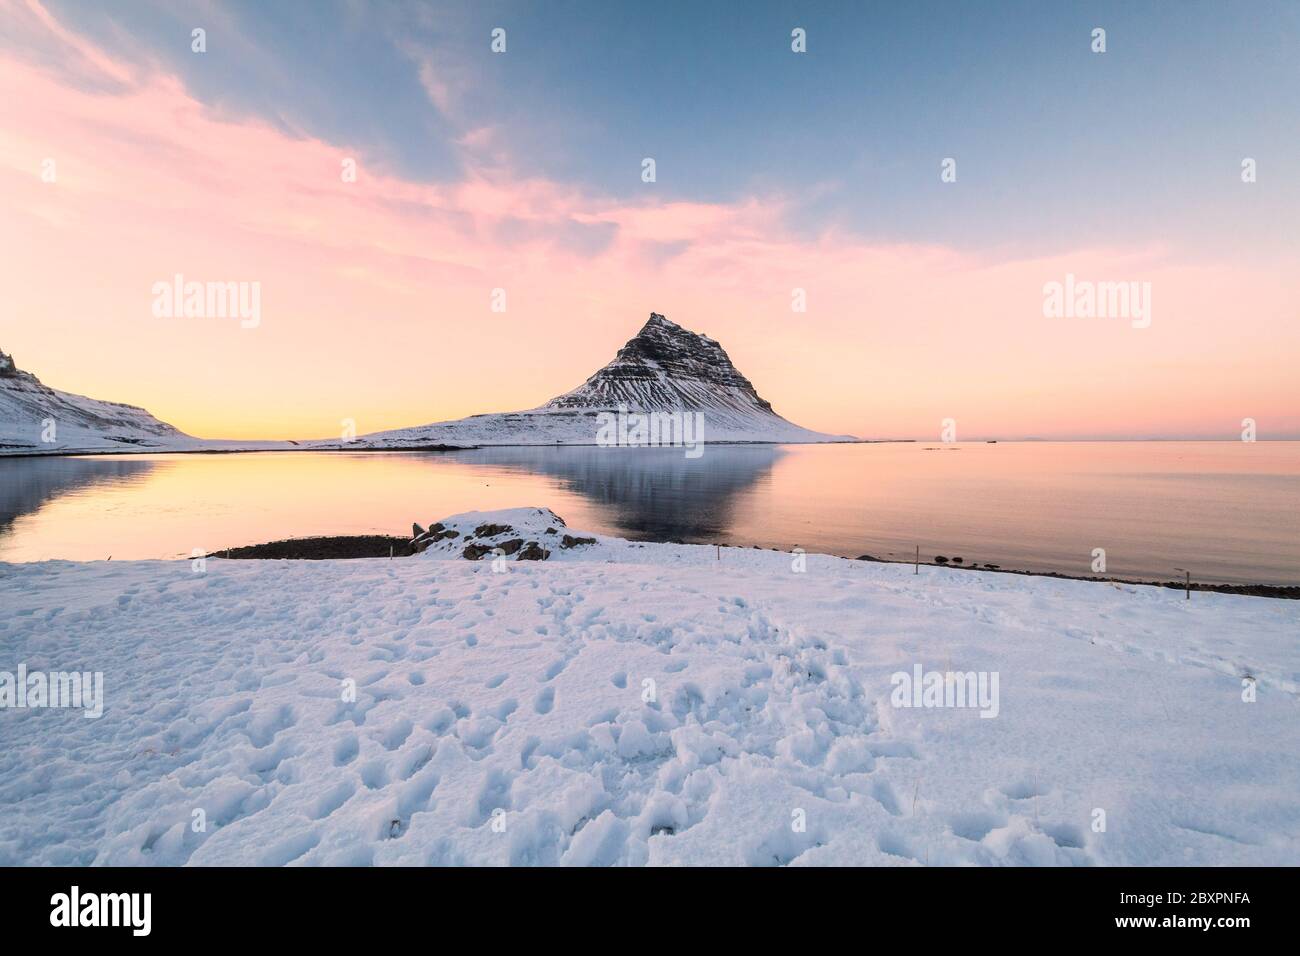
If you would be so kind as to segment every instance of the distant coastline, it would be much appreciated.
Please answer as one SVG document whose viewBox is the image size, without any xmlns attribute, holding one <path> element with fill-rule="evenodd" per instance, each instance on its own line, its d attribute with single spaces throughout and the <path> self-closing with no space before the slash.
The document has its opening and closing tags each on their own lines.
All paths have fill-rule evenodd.
<svg viewBox="0 0 1300 956">
<path fill-rule="evenodd" d="M 378 453 L 467 451 L 488 447 L 511 448 L 553 448 L 601 447 L 595 442 L 566 442 L 544 443 L 497 442 L 459 445 L 441 443 L 404 445 L 373 445 L 357 443 L 344 444 L 334 443 L 320 445 L 308 444 L 322 439 L 294 440 L 258 439 L 274 447 L 223 447 L 147 448 L 136 446 L 117 448 L 74 449 L 64 448 L 48 451 L 12 450 L 0 445 L 0 459 L 156 455 L 225 455 L 276 452 L 371 452 Z M 1049 439 L 1043 438 L 1013 439 L 964 439 L 954 443 L 912 438 L 864 439 L 859 438 L 811 443 L 780 441 L 712 441 L 704 444 L 718 446 L 776 446 L 798 444 L 836 445 L 845 444 L 918 444 L 957 448 L 966 445 L 1005 444 L 1111 444 L 1180 443 L 1241 444 L 1240 439 L 1182 438 L 1132 438 Z M 1261 438 L 1251 444 L 1280 444 L 1300 442 L 1300 438 Z M 236 440 L 212 439 L 199 441 L 223 442 Z"/>
</svg>

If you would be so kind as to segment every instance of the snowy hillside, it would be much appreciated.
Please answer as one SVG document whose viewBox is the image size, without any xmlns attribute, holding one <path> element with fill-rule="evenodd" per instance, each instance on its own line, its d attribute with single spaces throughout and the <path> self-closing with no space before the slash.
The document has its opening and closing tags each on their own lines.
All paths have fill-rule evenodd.
<svg viewBox="0 0 1300 956">
<path fill-rule="evenodd" d="M 696 411 L 702 415 L 704 442 L 759 442 L 806 443 L 856 440 L 852 436 L 823 434 L 795 425 L 774 412 L 716 341 L 680 327 L 654 312 L 640 331 L 619 350 L 614 359 L 580 386 L 538 408 L 519 412 L 483 414 L 453 421 L 370 434 L 358 439 L 359 447 L 394 447 L 434 444 L 520 445 L 543 444 L 597 444 L 602 413 L 617 413 L 621 407 L 635 413 Z"/>
<path fill-rule="evenodd" d="M 41 383 L 35 375 L 17 368 L 12 357 L 0 351 L 0 453 L 54 453 L 75 450 L 159 450 L 194 441 L 174 427 L 157 419 L 142 408 L 124 404 L 98 400 L 53 389 Z"/>
<path fill-rule="evenodd" d="M 279 451 L 351 447 L 337 441 L 300 442 L 268 440 L 204 439 L 191 436 L 158 419 L 141 407 L 84 397 L 45 386 L 34 374 L 16 368 L 12 357 L 0 351 L 0 456 L 53 455 L 116 453 Z"/>
<path fill-rule="evenodd" d="M 0 565 L 0 645 L 10 651 L 3 669 L 103 671 L 103 716 L 43 708 L 0 712 L 0 864 L 292 864 L 1191 865 L 1300 863 L 1300 603 L 1085 582 L 864 562 L 745 549 L 634 543 L 576 531 L 542 508 L 441 518 L 424 555 L 399 560 L 287 561 L 116 562 Z M 901 706 L 896 676 L 915 671 L 997 676 L 997 697 L 985 707 Z"/>
</svg>

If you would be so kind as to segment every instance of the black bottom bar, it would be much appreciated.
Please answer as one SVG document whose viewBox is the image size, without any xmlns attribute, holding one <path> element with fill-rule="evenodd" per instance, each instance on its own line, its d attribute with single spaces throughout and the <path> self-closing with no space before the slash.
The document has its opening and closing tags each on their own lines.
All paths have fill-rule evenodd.
<svg viewBox="0 0 1300 956">
<path fill-rule="evenodd" d="M 320 943 L 396 947 L 412 934 L 438 948 L 453 944 L 451 934 L 473 931 L 482 942 L 510 936 L 555 942 L 608 939 L 610 946 L 667 931 L 689 933 L 686 922 L 704 921 L 739 938 L 776 931 L 806 933 L 810 946 L 845 931 L 869 941 L 874 933 L 918 932 L 927 938 L 988 938 L 1000 932 L 1042 931 L 1059 934 L 1043 940 L 1151 937 L 1182 940 L 1194 936 L 1226 943 L 1294 929 L 1294 869 L 993 869 L 901 869 L 694 870 L 642 871 L 437 869 L 180 869 L 6 870 L 0 913 L 9 943 L 36 934 L 52 941 L 76 931 L 80 941 L 149 939 L 172 943 Z M 73 922 L 118 922 L 117 926 L 71 926 Z M 116 894 L 148 894 L 147 937 L 144 898 Z"/>
</svg>

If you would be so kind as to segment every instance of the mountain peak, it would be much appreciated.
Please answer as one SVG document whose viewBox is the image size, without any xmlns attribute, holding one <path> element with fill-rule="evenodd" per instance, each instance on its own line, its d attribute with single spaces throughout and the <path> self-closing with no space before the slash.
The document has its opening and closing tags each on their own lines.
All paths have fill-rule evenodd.
<svg viewBox="0 0 1300 956">
<path fill-rule="evenodd" d="M 614 408 L 620 405 L 645 411 L 706 410 L 774 415 L 770 403 L 758 396 L 751 382 L 735 368 L 728 355 L 715 340 L 682 327 L 654 311 L 639 332 L 620 349 L 611 362 L 591 376 L 583 385 L 550 401 L 546 408 Z"/>
<path fill-rule="evenodd" d="M 677 324 L 670 321 L 662 314 L 653 311 L 641 331 L 655 327 L 680 328 Z"/>
<path fill-rule="evenodd" d="M 36 381 L 35 376 L 30 373 L 20 370 L 16 365 L 12 356 L 0 349 L 0 378 L 7 379 L 22 379 Z"/>
</svg>

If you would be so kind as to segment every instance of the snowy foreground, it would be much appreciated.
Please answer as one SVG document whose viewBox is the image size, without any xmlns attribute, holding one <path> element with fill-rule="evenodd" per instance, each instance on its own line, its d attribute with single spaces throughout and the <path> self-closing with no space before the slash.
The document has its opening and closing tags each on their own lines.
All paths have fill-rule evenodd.
<svg viewBox="0 0 1300 956">
<path fill-rule="evenodd" d="M 94 720 L 73 709 L 0 709 L 0 864 L 858 864 L 877 865 L 1300 864 L 1300 606 L 1295 602 L 1128 586 L 847 561 L 785 553 L 632 543 L 610 538 L 562 549 L 555 517 L 531 509 L 442 520 L 448 534 L 416 558 L 317 562 L 191 561 L 0 565 L 0 669 L 103 671 L 104 714 Z M 893 674 L 921 669 L 997 675 L 997 707 L 896 707 Z M 463 559 L 464 537 L 485 522 L 512 525 L 487 544 L 522 536 L 549 549 L 549 560 Z"/>
</svg>

